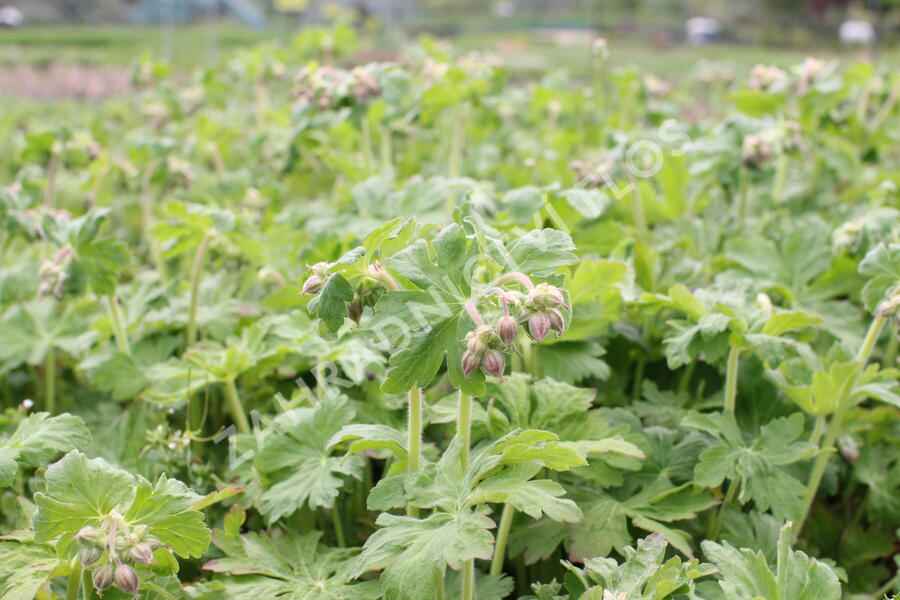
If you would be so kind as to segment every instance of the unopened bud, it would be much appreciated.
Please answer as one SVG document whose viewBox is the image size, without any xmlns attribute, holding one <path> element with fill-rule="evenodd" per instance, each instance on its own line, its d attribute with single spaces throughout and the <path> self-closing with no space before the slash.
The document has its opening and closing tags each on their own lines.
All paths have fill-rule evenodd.
<svg viewBox="0 0 900 600">
<path fill-rule="evenodd" d="M 134 569 L 128 565 L 120 564 L 115 569 L 114 577 L 116 585 L 123 591 L 132 594 L 136 594 L 138 589 L 139 583 L 137 575 Z"/>
<path fill-rule="evenodd" d="M 109 587 L 112 583 L 114 578 L 115 568 L 111 562 L 107 562 L 94 569 L 92 576 L 93 587 L 98 591 L 102 591 Z"/>
<path fill-rule="evenodd" d="M 149 532 L 149 526 L 141 524 L 134 527 L 131 532 L 137 541 L 143 541 L 147 536 Z"/>
<path fill-rule="evenodd" d="M 466 336 L 465 340 L 467 344 L 467 350 L 472 353 L 480 357 L 487 348 L 487 345 L 483 328 L 479 328 L 469 332 Z"/>
<path fill-rule="evenodd" d="M 87 566 L 91 565 L 99 559 L 101 555 L 101 550 L 97 547 L 92 545 L 83 547 L 79 550 L 78 556 L 82 565 Z"/>
<path fill-rule="evenodd" d="M 505 344 L 510 345 L 514 343 L 519 333 L 519 327 L 515 318 L 509 315 L 502 315 L 499 320 L 496 328 L 497 334 Z"/>
<path fill-rule="evenodd" d="M 484 370 L 493 376 L 502 379 L 505 369 L 505 360 L 502 353 L 494 349 L 489 349 L 485 354 L 483 361 Z"/>
<path fill-rule="evenodd" d="M 363 312 L 363 304 L 359 299 L 355 299 L 347 304 L 348 315 L 353 322 L 359 323 Z"/>
<path fill-rule="evenodd" d="M 461 365 L 464 376 L 466 377 L 478 368 L 482 362 L 480 356 L 467 349 L 463 354 L 461 361 Z"/>
<path fill-rule="evenodd" d="M 550 324 L 551 329 L 555 330 L 558 334 L 562 334 L 565 328 L 564 320 L 561 314 L 558 310 L 554 309 L 549 309 L 547 312 Z"/>
<path fill-rule="evenodd" d="M 545 338 L 549 331 L 551 326 L 550 318 L 546 312 L 536 312 L 530 316 L 528 321 L 529 331 L 534 340 L 539 342 Z"/>
<path fill-rule="evenodd" d="M 313 275 L 306 279 L 302 287 L 301 294 L 304 295 L 314 295 L 319 292 L 324 284 L 324 280 L 317 275 Z"/>
<path fill-rule="evenodd" d="M 855 439 L 851 435 L 839 437 L 838 443 L 841 453 L 845 459 L 852 462 L 858 460 L 860 457 L 859 447 Z"/>
<path fill-rule="evenodd" d="M 75 540 L 84 545 L 91 545 L 96 546 L 102 544 L 101 535 L 97 529 L 91 526 L 84 526 L 74 537 Z"/>
<path fill-rule="evenodd" d="M 144 564 L 149 564 L 153 562 L 153 553 L 149 545 L 143 543 L 139 543 L 130 548 L 130 555 L 136 562 Z"/>
</svg>

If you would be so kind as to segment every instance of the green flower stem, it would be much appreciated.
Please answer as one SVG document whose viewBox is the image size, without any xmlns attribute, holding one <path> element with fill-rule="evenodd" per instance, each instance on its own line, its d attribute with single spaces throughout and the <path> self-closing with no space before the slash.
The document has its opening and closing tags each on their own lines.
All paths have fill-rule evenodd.
<svg viewBox="0 0 900 600">
<path fill-rule="evenodd" d="M 129 356 L 131 355 L 131 351 L 126 329 L 125 329 L 118 304 L 114 295 L 110 294 L 107 297 L 109 313 L 116 344 L 119 351 Z"/>
<path fill-rule="evenodd" d="M 840 398 L 838 407 L 832 418 L 819 454 L 814 464 L 810 477 L 805 495 L 803 513 L 798 521 L 796 531 L 799 536 L 816 496 L 833 449 L 837 440 L 841 435 L 844 421 L 850 408 L 850 398 Z M 885 324 L 886 319 L 884 315 L 877 313 L 855 358 L 856 361 L 865 365 L 870 358 L 876 342 Z M 853 389 L 854 385 L 848 389 Z"/>
<path fill-rule="evenodd" d="M 474 600 L 475 596 L 475 592 L 474 587 L 475 583 L 474 560 L 470 560 L 463 565 L 462 574 L 462 600 Z"/>
<path fill-rule="evenodd" d="M 337 502 L 336 500 L 330 511 L 332 522 L 334 528 L 336 540 L 338 547 L 345 547 L 346 545 L 342 522 L 337 506 Z"/>
<path fill-rule="evenodd" d="M 728 355 L 727 362 L 725 392 L 724 409 L 733 414 L 736 408 L 737 384 L 739 365 L 739 361 L 741 350 L 732 345 Z"/>
<path fill-rule="evenodd" d="M 515 513 L 515 509 L 509 503 L 505 504 L 502 512 L 493 556 L 490 569 L 490 575 L 495 576 L 500 576 L 502 572 L 505 556 L 505 552 L 511 527 Z"/>
<path fill-rule="evenodd" d="M 469 465 L 471 437 L 472 397 L 464 393 L 460 389 L 458 402 L 457 433 L 460 439 L 460 463 L 464 474 Z M 461 573 L 462 579 L 462 593 L 461 600 L 474 600 L 474 559 L 465 562 Z"/>
<path fill-rule="evenodd" d="M 51 414 L 56 414 L 56 353 L 55 349 L 51 347 L 47 352 L 44 361 L 44 370 L 45 384 L 44 388 L 45 410 Z"/>
<path fill-rule="evenodd" d="M 810 444 L 817 447 L 819 443 L 824 432 L 826 421 L 826 415 L 820 415 L 816 417 L 814 426 L 813 431 L 810 437 Z"/>
<path fill-rule="evenodd" d="M 722 503 L 711 519 L 707 532 L 707 539 L 716 539 L 720 531 L 725 508 L 733 502 L 740 484 L 740 475 L 731 481 Z"/>
<path fill-rule="evenodd" d="M 410 390 L 408 400 L 408 445 L 407 468 L 407 472 L 415 472 L 419 470 L 421 459 L 422 431 L 423 426 L 422 417 L 422 404 L 421 389 L 417 387 Z M 407 505 L 407 515 L 416 518 L 419 516 L 419 509 L 411 505 Z"/>
<path fill-rule="evenodd" d="M 196 320 L 197 306 L 202 276 L 202 268 L 205 255 L 210 240 L 210 236 L 205 236 L 201 241 L 195 252 L 192 270 L 191 285 L 191 291 L 189 315 L 187 326 L 187 345 L 190 346 L 196 342 L 197 335 L 196 326 Z"/>
<path fill-rule="evenodd" d="M 94 593 L 93 583 L 90 572 L 83 569 L 81 591 L 82 589 L 82 600 L 87 600 L 94 597 L 93 591 Z"/>
<path fill-rule="evenodd" d="M 250 433 L 251 429 L 248 421 L 243 409 L 234 380 L 230 379 L 225 381 L 224 392 L 225 398 L 232 418 L 240 433 Z"/>
<path fill-rule="evenodd" d="M 444 600 L 445 594 L 444 573 L 438 568 L 439 573 L 438 586 L 435 592 L 435 600 Z"/>
<path fill-rule="evenodd" d="M 80 589 L 83 569 L 80 560 L 76 558 L 68 577 L 66 596 L 66 600 L 76 600 Z"/>
<path fill-rule="evenodd" d="M 895 367 L 898 351 L 898 343 L 900 343 L 900 330 L 898 330 L 898 325 L 894 322 L 887 325 L 889 330 L 888 345 L 885 351 L 884 359 L 882 363 L 885 368 L 891 368 Z"/>
</svg>

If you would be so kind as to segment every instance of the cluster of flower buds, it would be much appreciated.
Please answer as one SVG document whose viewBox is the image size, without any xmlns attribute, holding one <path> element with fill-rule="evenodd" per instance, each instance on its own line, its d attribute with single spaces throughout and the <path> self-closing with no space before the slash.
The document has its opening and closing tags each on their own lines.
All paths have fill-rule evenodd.
<svg viewBox="0 0 900 600">
<path fill-rule="evenodd" d="M 768 65 L 758 64 L 751 71 L 748 80 L 748 88 L 768 91 L 774 91 L 774 88 L 778 88 L 787 83 L 789 79 L 788 74 L 783 70 L 777 67 Z"/>
<path fill-rule="evenodd" d="M 760 169 L 772 157 L 773 151 L 771 146 L 764 135 L 760 134 L 749 134 L 744 138 L 741 150 L 741 159 L 744 166 L 755 169 Z"/>
<path fill-rule="evenodd" d="M 570 309 L 561 288 L 545 283 L 534 285 L 528 277 L 520 273 L 512 273 L 498 279 L 498 283 L 509 281 L 517 281 L 526 287 L 525 293 L 507 290 L 494 286 L 487 291 L 487 295 L 496 295 L 501 312 L 493 327 L 488 326 L 476 306 L 477 302 L 471 301 L 466 304 L 466 309 L 476 324 L 476 328 L 468 333 L 464 340 L 466 347 L 461 359 L 461 369 L 466 377 L 480 367 L 490 375 L 502 379 L 506 365 L 505 354 L 516 351 L 516 343 L 521 327 L 525 326 L 531 338 L 536 342 L 540 342 L 552 331 L 562 334 L 566 326 L 562 311 Z M 516 314 L 511 314 L 511 308 Z"/>
<path fill-rule="evenodd" d="M 304 282 L 301 291 L 301 295 L 317 295 L 324 285 L 327 278 L 327 271 L 331 268 L 331 263 L 321 262 L 313 265 L 308 269 L 313 272 Z"/>
<path fill-rule="evenodd" d="M 348 316 L 354 321 L 359 323 L 365 308 L 374 306 L 386 289 L 396 290 L 400 288 L 396 282 L 380 263 L 376 261 L 369 265 L 366 278 L 359 284 L 351 301 L 347 303 Z M 334 263 L 321 262 L 308 267 L 311 273 L 304 282 L 301 291 L 301 295 L 317 295 L 323 287 L 329 276 L 329 272 Z"/>
<path fill-rule="evenodd" d="M 508 345 L 500 336 L 498 327 L 497 331 L 486 325 L 480 325 L 474 330 L 469 332 L 465 337 L 466 349 L 461 360 L 461 365 L 464 376 L 466 377 L 482 365 L 487 373 L 502 379 L 506 364 L 504 356 L 500 349 L 502 345 Z M 518 325 L 516 325 L 515 334 L 518 334 Z"/>
<path fill-rule="evenodd" d="M 529 290 L 524 303 L 524 311 L 527 316 L 528 328 L 532 338 L 538 342 L 544 339 L 551 330 L 556 331 L 557 335 L 561 335 L 565 328 L 565 321 L 559 309 L 569 309 L 561 289 L 546 283 L 542 283 Z"/>
<path fill-rule="evenodd" d="M 58 300 L 61 300 L 64 292 L 64 285 L 68 277 L 68 269 L 74 255 L 74 251 L 71 246 L 67 245 L 57 251 L 53 258 L 43 262 L 38 273 L 39 284 L 38 289 L 38 296 L 43 297 L 51 295 Z"/>
<path fill-rule="evenodd" d="M 295 89 L 294 96 L 301 105 L 315 107 L 322 110 L 329 110 L 367 101 L 381 93 L 381 89 L 373 75 L 373 66 L 360 66 L 348 71 L 325 65 L 314 68 L 306 67 L 300 70 L 294 81 Z"/>
<path fill-rule="evenodd" d="M 799 79 L 797 93 L 801 95 L 806 93 L 817 76 L 825 70 L 827 63 L 823 60 L 810 57 L 807 57 L 802 64 L 794 69 L 797 74 Z"/>
<path fill-rule="evenodd" d="M 91 526 L 84 526 L 73 539 L 79 544 L 78 558 L 86 570 L 92 570 L 92 581 L 95 589 L 100 593 L 113 584 L 126 593 L 137 594 L 139 583 L 137 572 L 130 564 L 135 563 L 147 565 L 153 563 L 153 551 L 163 545 L 157 537 L 149 534 L 149 528 L 145 525 L 138 525 L 130 530 L 121 520 L 111 517 L 98 528 Z"/>
</svg>

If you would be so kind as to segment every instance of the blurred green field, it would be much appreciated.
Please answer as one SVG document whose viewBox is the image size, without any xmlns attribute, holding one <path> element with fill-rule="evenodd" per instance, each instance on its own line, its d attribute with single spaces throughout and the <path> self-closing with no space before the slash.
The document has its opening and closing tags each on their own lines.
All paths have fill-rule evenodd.
<svg viewBox="0 0 900 600">
<path fill-rule="evenodd" d="M 54 63 L 93 65 L 127 66 L 144 54 L 167 58 L 176 70 L 187 70 L 214 63 L 233 51 L 269 40 L 288 42 L 298 31 L 281 24 L 262 32 L 232 24 L 210 23 L 165 30 L 159 27 L 117 26 L 47 26 L 0 30 L 0 66 L 28 64 L 41 68 Z M 798 48 L 766 47 L 728 42 L 698 48 L 682 45 L 660 46 L 647 37 L 616 34 L 608 38 L 611 63 L 618 67 L 632 66 L 670 78 L 689 73 L 701 60 L 721 62 L 739 71 L 745 71 L 759 62 L 784 66 L 798 63 L 808 56 L 849 61 L 869 59 L 900 68 L 900 47 L 895 46 L 877 51 L 872 55 L 856 50 L 834 46 L 810 45 Z M 469 31 L 452 36 L 452 40 L 459 49 L 497 53 L 511 69 L 541 73 L 554 68 L 564 68 L 576 76 L 587 73 L 591 62 L 590 32 L 586 29 L 558 29 L 541 30 Z M 405 35 L 379 33 L 365 35 L 360 60 L 366 60 L 370 56 L 388 56 L 410 41 Z"/>
</svg>

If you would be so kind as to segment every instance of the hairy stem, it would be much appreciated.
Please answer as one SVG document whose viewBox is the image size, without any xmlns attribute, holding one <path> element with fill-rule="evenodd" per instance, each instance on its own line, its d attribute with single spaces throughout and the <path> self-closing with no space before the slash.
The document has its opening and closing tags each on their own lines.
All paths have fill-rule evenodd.
<svg viewBox="0 0 900 600">
<path fill-rule="evenodd" d="M 732 345 L 727 358 L 726 380 L 725 393 L 724 408 L 727 412 L 734 413 L 736 408 L 737 383 L 739 368 L 740 349 Z"/>
<path fill-rule="evenodd" d="M 796 531 L 798 536 L 801 531 L 817 494 L 820 484 L 836 442 L 841 435 L 844 421 L 850 408 L 850 398 L 841 398 L 829 425 L 821 450 L 814 464 L 807 487 L 804 499 L 804 507 L 801 517 L 798 521 Z M 877 340 L 884 326 L 886 318 L 879 313 L 873 320 L 855 359 L 864 366 L 869 360 Z M 854 389 L 855 385 L 848 388 Z"/>
<path fill-rule="evenodd" d="M 131 356 L 131 351 L 126 329 L 125 329 L 118 304 L 114 295 L 110 293 L 107 298 L 109 313 L 113 331 L 117 346 L 121 353 Z"/>
<path fill-rule="evenodd" d="M 475 596 L 475 583 L 474 560 L 465 562 L 461 573 L 462 577 L 462 600 L 474 600 Z"/>
<path fill-rule="evenodd" d="M 197 333 L 196 328 L 196 320 L 197 306 L 202 276 L 202 269 L 204 257 L 210 240 L 209 235 L 202 239 L 195 252 L 192 269 L 189 317 L 187 325 L 187 345 L 190 346 L 196 342 Z"/>
<path fill-rule="evenodd" d="M 513 280 L 522 284 L 525 288 L 530 290 L 534 288 L 534 285 L 531 279 L 523 273 L 519 272 L 509 272 L 497 278 L 493 283 L 492 286 L 498 286 Z"/>
<path fill-rule="evenodd" d="M 422 417 L 422 404 L 421 389 L 416 387 L 409 391 L 408 404 L 408 445 L 407 472 L 415 472 L 419 470 L 421 459 L 422 431 L 423 426 Z M 408 516 L 419 518 L 419 509 L 409 504 L 406 510 Z"/>
<path fill-rule="evenodd" d="M 481 326 L 486 325 L 484 321 L 476 306 L 476 300 L 471 299 L 466 302 L 464 306 L 466 311 L 475 323 L 477 325 Z"/>
<path fill-rule="evenodd" d="M 234 422 L 240 433 L 250 433 L 251 429 L 245 413 L 233 378 L 225 381 L 224 393 L 228 409 Z"/>
<path fill-rule="evenodd" d="M 505 558 L 505 552 L 512 523 L 515 514 L 515 510 L 511 504 L 505 503 L 502 512 L 493 556 L 490 569 L 490 575 L 495 576 L 500 576 L 502 572 Z"/>
<path fill-rule="evenodd" d="M 817 447 L 820 442 L 825 429 L 826 419 L 825 415 L 820 415 L 816 417 L 813 430 L 810 437 L 810 444 Z"/>
</svg>

